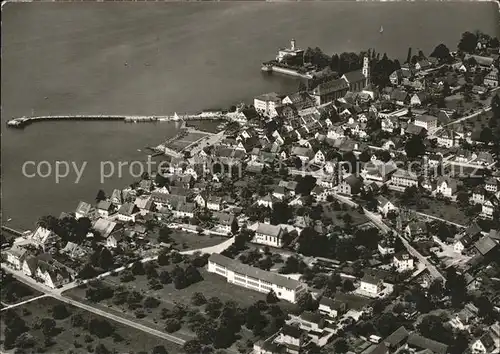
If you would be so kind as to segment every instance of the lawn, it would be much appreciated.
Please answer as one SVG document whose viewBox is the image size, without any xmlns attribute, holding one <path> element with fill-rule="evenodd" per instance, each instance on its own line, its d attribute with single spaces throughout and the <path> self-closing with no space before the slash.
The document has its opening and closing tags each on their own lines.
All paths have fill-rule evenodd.
<svg viewBox="0 0 500 354">
<path fill-rule="evenodd" d="M 430 198 L 426 198 L 425 203 L 429 206 L 417 211 L 437 217 L 453 222 L 463 225 L 466 225 L 468 222 L 468 218 L 462 210 L 458 206 L 456 203 L 452 203 L 446 204 L 445 202 Z"/>
<path fill-rule="evenodd" d="M 216 235 L 200 235 L 197 233 L 193 233 L 175 229 L 173 229 L 170 238 L 174 248 L 180 251 L 190 250 L 203 248 L 210 247 L 217 245 L 227 240 L 229 237 L 225 237 Z M 148 235 L 149 239 L 157 241 L 159 236 L 159 230 L 155 230 Z"/>
<path fill-rule="evenodd" d="M 150 353 L 155 346 L 163 345 L 169 353 L 179 353 L 182 349 L 175 344 L 145 333 L 143 332 L 101 317 L 88 312 L 66 304 L 65 305 L 69 313 L 68 317 L 56 320 L 56 327 L 55 334 L 53 338 L 53 344 L 48 347 L 45 346 L 45 337 L 41 329 L 35 329 L 34 325 L 39 319 L 46 318 L 52 319 L 52 309 L 54 305 L 63 304 L 56 299 L 47 297 L 39 300 L 28 303 L 13 310 L 23 319 L 29 329 L 28 333 L 34 337 L 34 347 L 31 352 L 40 353 L 44 352 L 51 353 L 86 353 L 93 352 L 97 344 L 103 344 L 110 352 L 127 353 L 136 353 L 143 352 Z M 85 323 L 89 324 L 91 320 L 95 319 L 106 320 L 114 327 L 114 334 L 103 338 L 98 338 L 98 336 L 89 332 L 86 327 L 72 327 L 71 320 L 72 314 L 81 313 Z M 4 330 L 1 334 L 3 340 Z M 2 318 L 2 326 L 5 325 Z"/>
<path fill-rule="evenodd" d="M 266 294 L 256 292 L 227 283 L 225 279 L 217 275 L 208 272 L 202 268 L 198 268 L 204 280 L 191 285 L 186 288 L 177 290 L 173 284 L 165 284 L 162 289 L 156 290 L 150 289 L 146 275 L 137 275 L 133 281 L 126 283 L 122 282 L 118 276 L 114 277 L 113 276 L 107 277 L 100 282 L 105 285 L 114 289 L 120 286 L 126 287 L 129 292 L 136 291 L 142 294 L 144 298 L 149 297 L 153 297 L 159 300 L 159 305 L 151 309 L 147 309 L 142 306 L 138 309 L 146 316 L 139 318 L 136 317 L 136 311 L 129 308 L 128 304 L 118 305 L 112 303 L 113 298 L 105 300 L 93 305 L 104 310 L 121 316 L 158 330 L 164 331 L 165 322 L 161 315 L 163 309 L 172 310 L 177 303 L 184 304 L 190 309 L 197 308 L 204 313 L 204 306 L 194 306 L 191 302 L 192 295 L 196 292 L 202 293 L 206 299 L 213 297 L 218 297 L 222 302 L 233 301 L 244 308 L 260 300 L 265 300 Z M 76 300 L 87 302 L 85 299 L 86 285 L 69 291 L 65 295 Z M 182 328 L 174 334 L 186 340 L 193 339 L 196 335 L 183 324 Z M 171 265 L 165 266 L 160 266 L 157 268 L 158 274 L 164 270 L 171 272 L 175 265 Z"/>
</svg>

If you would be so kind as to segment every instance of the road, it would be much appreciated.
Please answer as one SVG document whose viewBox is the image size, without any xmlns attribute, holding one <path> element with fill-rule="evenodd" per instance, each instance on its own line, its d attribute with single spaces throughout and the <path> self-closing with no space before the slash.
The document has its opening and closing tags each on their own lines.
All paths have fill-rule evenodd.
<svg viewBox="0 0 500 354">
<path fill-rule="evenodd" d="M 93 307 L 93 306 L 68 298 L 62 295 L 64 292 L 97 279 L 101 279 L 114 273 L 119 272 L 131 267 L 133 263 L 118 268 L 112 271 L 101 274 L 95 278 L 84 280 L 80 282 L 74 281 L 64 285 L 60 288 L 52 289 L 45 286 L 28 276 L 19 270 L 15 270 L 2 263 L 1 267 L 11 274 L 17 279 L 23 283 L 43 293 L 43 295 L 33 299 L 27 300 L 23 302 L 6 307 L 1 311 L 11 308 L 16 307 L 37 299 L 49 296 L 61 301 L 115 321 L 142 331 L 151 334 L 179 345 L 183 345 L 185 340 L 175 336 L 143 325 L 124 318 Z M 235 241 L 233 237 L 217 245 L 204 248 L 179 252 L 180 254 L 191 255 L 198 252 L 211 254 L 214 253 L 220 253 L 230 246 Z M 149 262 L 157 259 L 157 256 L 150 256 L 139 260 L 143 263 Z"/>
<path fill-rule="evenodd" d="M 21 271 L 13 270 L 2 263 L 2 268 L 3 268 L 10 273 L 17 279 L 23 283 L 45 294 L 45 296 L 49 296 L 66 303 L 93 313 L 120 323 L 166 340 L 182 346 L 186 341 L 173 335 L 159 331 L 132 321 L 96 308 L 78 301 L 62 296 L 59 289 L 51 289 L 42 285 L 26 275 Z"/>
<path fill-rule="evenodd" d="M 445 278 L 434 265 L 429 262 L 426 257 L 421 254 L 412 246 L 409 243 L 403 236 L 394 229 L 385 224 L 378 215 L 364 208 L 363 209 L 365 214 L 379 229 L 385 233 L 393 232 L 392 233 L 398 236 L 409 253 L 416 258 L 423 264 L 424 264 L 434 278 L 438 278 L 444 280 L 445 282 Z M 346 197 L 336 194 L 332 195 L 338 200 L 353 207 L 357 207 L 359 205 Z"/>
</svg>

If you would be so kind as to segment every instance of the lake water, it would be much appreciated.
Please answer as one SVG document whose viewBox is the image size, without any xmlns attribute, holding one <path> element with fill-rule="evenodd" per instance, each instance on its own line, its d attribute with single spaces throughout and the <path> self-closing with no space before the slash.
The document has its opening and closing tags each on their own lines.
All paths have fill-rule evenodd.
<svg viewBox="0 0 500 354">
<path fill-rule="evenodd" d="M 296 80 L 275 76 L 267 76 L 260 73 L 260 62 L 273 58 L 278 47 L 287 45 L 293 36 L 299 46 L 318 46 L 328 53 L 363 50 L 373 48 L 392 57 L 405 58 L 409 46 L 427 53 L 441 42 L 454 48 L 462 32 L 478 29 L 494 35 L 499 35 L 499 19 L 497 7 L 490 3 L 457 2 L 369 3 L 341 2 L 260 3 L 255 2 L 219 3 L 54 3 L 6 4 L 2 14 L 2 125 L 10 118 L 34 114 L 171 114 L 175 112 L 196 112 L 208 108 L 226 107 L 240 101 L 250 102 L 253 96 L 270 91 L 289 92 L 297 87 Z M 100 160 L 121 161 L 144 159 L 143 147 L 153 145 L 176 133 L 176 126 L 172 123 L 146 124 L 127 124 L 119 122 L 52 122 L 34 124 L 23 130 L 2 129 L 2 210 L 4 219 L 13 218 L 9 225 L 31 229 L 39 216 L 74 210 L 79 200 L 93 201 L 98 189 L 104 188 L 109 194 L 114 186 L 125 186 L 133 179 L 128 175 L 111 178 L 100 184 L 99 170 Z M 87 162 L 82 179 L 76 185 L 74 173 L 57 184 L 54 178 L 28 178 L 23 176 L 21 168 L 25 161 L 60 160 L 81 164 Z M 384 34 L 379 33 L 380 26 L 384 26 Z"/>
</svg>

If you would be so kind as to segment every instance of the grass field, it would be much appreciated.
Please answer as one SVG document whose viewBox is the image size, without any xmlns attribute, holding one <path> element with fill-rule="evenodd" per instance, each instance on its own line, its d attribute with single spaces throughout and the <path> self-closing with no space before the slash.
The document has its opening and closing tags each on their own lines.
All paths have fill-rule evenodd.
<svg viewBox="0 0 500 354">
<path fill-rule="evenodd" d="M 220 236 L 216 235 L 200 235 L 196 233 L 193 233 L 180 230 L 173 230 L 170 236 L 174 244 L 173 247 L 181 251 L 186 250 L 190 250 L 197 249 L 214 246 L 219 244 L 227 240 L 227 237 Z M 150 234 L 150 238 L 157 240 L 158 236 L 158 231 L 157 231 Z"/>
<path fill-rule="evenodd" d="M 425 201 L 428 207 L 418 211 L 427 214 L 457 223 L 462 225 L 466 225 L 469 219 L 456 203 L 446 204 L 442 201 L 430 198 L 426 198 Z"/>
<path fill-rule="evenodd" d="M 53 318 L 51 311 L 53 306 L 62 303 L 53 298 L 44 298 L 16 308 L 15 311 L 25 322 L 29 328 L 28 333 L 34 337 L 35 341 L 35 346 L 32 351 L 27 350 L 26 353 L 30 352 L 39 353 L 43 352 L 50 353 L 88 353 L 93 351 L 97 344 L 103 344 L 109 351 L 117 353 L 138 353 L 143 352 L 150 353 L 155 346 L 163 345 L 169 353 L 177 353 L 181 352 L 181 348 L 175 344 L 118 323 L 106 319 L 115 328 L 114 335 L 103 338 L 99 338 L 95 335 L 90 333 L 86 328 L 74 327 L 71 324 L 71 315 L 78 313 L 82 314 L 86 323 L 90 323 L 91 320 L 97 318 L 102 320 L 103 318 L 83 310 L 67 305 L 66 306 L 70 315 L 64 319 L 56 320 L 57 333 L 53 339 L 54 344 L 49 347 L 45 347 L 44 340 L 44 335 L 40 329 L 34 329 L 33 323 L 42 318 Z M 3 331 L 1 331 L 1 337 L 3 341 Z M 2 328 L 4 323 L 2 318 Z"/>
</svg>

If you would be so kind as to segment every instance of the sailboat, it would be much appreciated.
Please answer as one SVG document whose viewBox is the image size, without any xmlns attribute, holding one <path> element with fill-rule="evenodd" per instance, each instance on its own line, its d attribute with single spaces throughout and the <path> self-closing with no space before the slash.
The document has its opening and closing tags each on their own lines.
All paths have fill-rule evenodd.
<svg viewBox="0 0 500 354">
<path fill-rule="evenodd" d="M 384 30 L 383 27 L 384 26 L 381 26 L 379 32 L 380 33 L 382 34 Z"/>
</svg>

